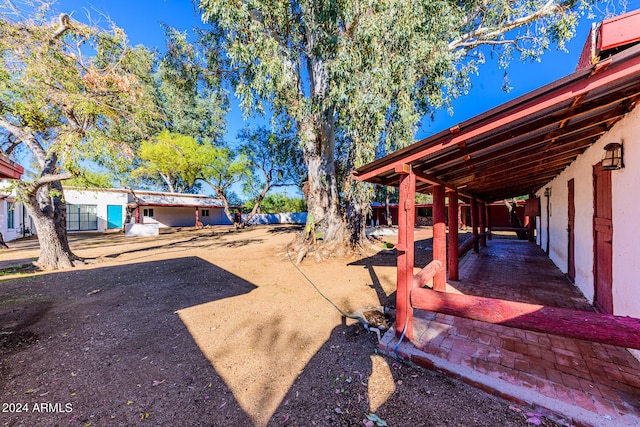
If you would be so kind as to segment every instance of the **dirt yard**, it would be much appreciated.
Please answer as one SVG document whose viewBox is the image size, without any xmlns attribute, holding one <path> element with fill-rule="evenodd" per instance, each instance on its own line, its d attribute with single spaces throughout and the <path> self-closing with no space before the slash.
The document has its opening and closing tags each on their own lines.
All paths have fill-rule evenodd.
<svg viewBox="0 0 640 427">
<path fill-rule="evenodd" d="M 294 238 L 296 227 L 262 226 L 238 232 L 225 228 L 180 231 L 155 237 L 127 238 L 120 234 L 71 236 L 73 251 L 90 261 L 86 266 L 47 274 L 11 267 L 30 263 L 39 253 L 36 239 L 10 242 L 10 250 L 0 250 L 0 426 L 396 426 L 520 426 L 552 423 L 527 408 L 519 408 L 436 373 L 420 370 L 376 353 L 377 336 L 352 319 L 346 319 L 312 286 L 287 258 L 286 244 Z M 369 258 L 335 259 L 321 263 L 306 259 L 299 268 L 336 306 L 349 313 L 366 306 L 394 305 L 395 251 L 385 250 Z M 416 245 L 419 263 L 430 260 L 429 230 Z"/>
</svg>

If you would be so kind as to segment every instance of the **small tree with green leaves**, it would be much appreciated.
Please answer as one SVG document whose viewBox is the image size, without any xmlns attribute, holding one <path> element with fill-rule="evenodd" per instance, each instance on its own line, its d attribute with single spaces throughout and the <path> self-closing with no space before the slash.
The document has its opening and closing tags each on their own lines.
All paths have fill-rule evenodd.
<svg viewBox="0 0 640 427">
<path fill-rule="evenodd" d="M 208 142 L 198 143 L 194 137 L 173 133 L 165 130 L 156 137 L 143 142 L 140 148 L 139 155 L 142 161 L 140 167 L 134 171 L 134 176 L 161 175 L 165 180 L 171 192 L 176 190 L 175 183 L 179 182 L 187 186 L 192 186 L 195 182 L 200 180 L 207 183 L 214 191 L 216 196 L 223 201 L 225 214 L 231 222 L 236 222 L 231 213 L 229 199 L 229 189 L 235 184 L 247 179 L 251 176 L 250 164 L 246 156 L 242 154 L 237 155 L 227 146 L 216 146 Z"/>
<path fill-rule="evenodd" d="M 199 144 L 193 137 L 170 132 L 166 129 L 153 138 L 143 141 L 138 149 L 139 166 L 132 173 L 132 177 L 146 177 L 150 178 L 161 177 L 170 193 L 181 192 L 193 185 L 203 167 L 202 158 L 207 149 L 203 144 Z"/>
<path fill-rule="evenodd" d="M 269 191 L 274 188 L 293 185 L 300 186 L 304 172 L 301 148 L 295 134 L 282 131 L 269 131 L 264 127 L 260 127 L 254 130 L 248 127 L 239 133 L 239 138 L 242 142 L 238 151 L 247 159 L 251 174 L 245 181 L 245 193 L 252 195 L 253 207 L 242 223 L 244 227 L 258 211 L 263 200 Z"/>
</svg>

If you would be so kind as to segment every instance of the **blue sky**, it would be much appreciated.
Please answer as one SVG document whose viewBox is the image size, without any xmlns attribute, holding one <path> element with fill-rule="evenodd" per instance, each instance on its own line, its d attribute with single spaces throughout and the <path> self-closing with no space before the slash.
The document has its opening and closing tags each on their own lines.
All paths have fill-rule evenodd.
<svg viewBox="0 0 640 427">
<path fill-rule="evenodd" d="M 543 55 L 539 62 L 521 62 L 514 59 L 509 68 L 509 79 L 512 90 L 508 93 L 501 90 L 504 71 L 498 67 L 497 61 L 489 59 L 480 69 L 479 75 L 474 77 L 472 81 L 473 85 L 469 94 L 454 101 L 454 115 L 450 116 L 444 109 L 436 113 L 434 122 L 426 118 L 417 131 L 416 140 L 438 132 L 479 114 L 489 109 L 567 75 L 573 72 L 592 22 L 601 20 L 604 16 L 597 9 L 595 19 L 582 18 L 575 37 L 567 45 L 568 52 L 557 51 L 554 47 Z M 180 30 L 190 30 L 196 26 L 204 26 L 189 0 L 60 0 L 55 7 L 58 11 L 70 13 L 78 20 L 84 21 L 87 13 L 95 20 L 101 20 L 105 26 L 107 22 L 102 15 L 110 17 L 117 25 L 125 30 L 132 44 L 142 44 L 152 48 L 164 49 L 164 35 L 160 25 L 161 21 Z M 228 117 L 227 141 L 232 142 L 240 129 L 246 125 L 235 101 Z M 640 0 L 628 0 L 627 11 L 640 8 Z"/>
</svg>

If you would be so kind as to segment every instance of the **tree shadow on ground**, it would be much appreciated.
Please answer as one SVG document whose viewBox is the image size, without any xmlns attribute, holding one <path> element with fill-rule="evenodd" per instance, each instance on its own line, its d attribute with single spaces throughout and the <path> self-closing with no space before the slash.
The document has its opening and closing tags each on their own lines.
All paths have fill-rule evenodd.
<svg viewBox="0 0 640 427">
<path fill-rule="evenodd" d="M 236 402 L 230 389 L 203 355 L 177 314 L 177 310 L 215 300 L 231 298 L 255 290 L 254 285 L 195 256 L 160 261 L 59 272 L 35 276 L 27 280 L 6 280 L 0 291 L 0 319 L 24 316 L 13 320 L 23 332 L 28 331 L 40 337 L 14 352 L 0 352 L 0 402 L 20 401 L 34 404 L 43 401 L 70 403 L 73 412 L 53 413 L 23 413 L 3 414 L 3 422 L 8 424 L 53 425 L 65 424 L 122 425 L 152 424 L 157 425 L 251 425 L 252 421 Z"/>
<path fill-rule="evenodd" d="M 269 233 L 274 234 L 287 234 L 293 232 L 300 232 L 304 230 L 305 226 L 304 224 L 288 224 L 286 225 L 277 226 L 273 227 L 273 225 L 268 231 Z"/>
<path fill-rule="evenodd" d="M 2 419 L 8 425 L 140 425 L 212 426 L 292 425 L 350 426 L 362 424 L 364 417 L 374 412 L 391 425 L 478 425 L 526 425 L 509 423 L 506 405 L 470 388 L 429 372 L 419 371 L 401 363 L 378 356 L 376 335 L 367 333 L 360 324 L 338 324 L 316 347 L 315 335 L 325 333 L 308 311 L 297 312 L 272 306 L 280 297 L 265 301 L 264 295 L 274 293 L 274 287 L 257 288 L 254 284 L 195 256 L 37 275 L 25 280 L 6 280 L 0 289 L 0 302 L 21 294 L 20 300 L 0 305 L 0 314 L 13 312 L 20 307 L 34 306 L 35 312 L 16 324 L 40 337 L 15 351 L 0 354 L 0 402 L 60 402 L 65 409 L 68 403 L 73 411 L 12 413 Z M 291 322 L 288 318 L 296 313 L 305 322 Z M 458 410 L 466 399 L 476 406 Z M 288 374 L 284 387 L 275 386 Z M 486 412 L 500 417 L 483 418 Z M 428 402 L 438 397 L 439 405 Z"/>
</svg>

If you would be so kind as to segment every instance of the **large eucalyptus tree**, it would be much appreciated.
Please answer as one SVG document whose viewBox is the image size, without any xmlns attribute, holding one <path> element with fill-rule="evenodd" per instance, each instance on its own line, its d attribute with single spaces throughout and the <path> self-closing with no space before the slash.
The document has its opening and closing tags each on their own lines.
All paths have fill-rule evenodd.
<svg viewBox="0 0 640 427">
<path fill-rule="evenodd" d="M 70 268 L 78 258 L 69 247 L 66 232 L 66 209 L 61 182 L 78 174 L 84 161 L 92 161 L 111 166 L 127 161 L 134 153 L 131 143 L 151 133 L 148 123 L 158 121 L 156 97 L 151 79 L 153 56 L 147 49 L 129 47 L 124 31 L 115 27 L 105 30 L 73 20 L 66 14 L 54 15 L 43 1 L 7 1 L 0 2 L 0 132 L 5 137 L 0 146 L 5 153 L 11 153 L 21 146 L 27 147 L 37 165 L 36 178 L 20 182 L 19 193 L 36 225 L 41 251 L 37 264 L 44 269 Z"/>
<path fill-rule="evenodd" d="M 377 148 L 400 148 L 412 142 L 419 120 L 435 109 L 448 106 L 450 100 L 466 92 L 470 84 L 470 77 L 489 50 L 496 53 L 505 64 L 514 52 L 523 57 L 536 58 L 554 42 L 560 47 L 572 36 L 579 16 L 591 7 L 592 0 L 343 0 L 326 1 L 304 0 L 199 0 L 204 20 L 215 26 L 214 33 L 221 36 L 237 95 L 246 111 L 270 109 L 277 114 L 285 113 L 295 122 L 308 173 L 307 207 L 326 243 L 350 241 L 353 246 L 362 242 L 363 210 L 371 195 L 370 189 L 349 181 L 348 170 L 373 160 Z M 337 158 L 336 140 L 342 141 L 339 152 L 345 155 Z"/>
</svg>

